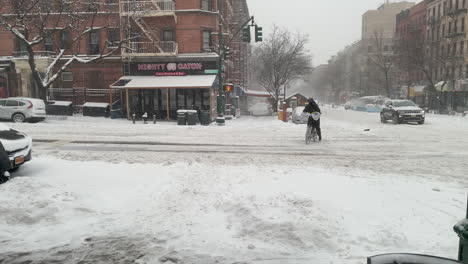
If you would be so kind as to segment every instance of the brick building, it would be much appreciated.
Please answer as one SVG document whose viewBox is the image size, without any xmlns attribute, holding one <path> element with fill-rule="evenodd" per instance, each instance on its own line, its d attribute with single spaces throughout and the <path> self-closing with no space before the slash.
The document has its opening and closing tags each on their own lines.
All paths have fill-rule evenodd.
<svg viewBox="0 0 468 264">
<path fill-rule="evenodd" d="M 218 24 L 222 25 L 225 39 L 231 39 L 234 31 L 242 20 L 249 16 L 246 0 L 147 0 L 137 1 L 99 0 L 99 16 L 104 13 L 108 22 L 110 20 L 114 23 L 105 30 L 93 30 L 80 45 L 83 56 L 89 56 L 114 39 L 129 39 L 128 45 L 117 54 L 92 64 L 73 64 L 60 77 L 49 91 L 49 98 L 59 100 L 72 100 L 78 105 L 87 102 L 119 102 L 128 115 L 134 113 L 139 116 L 146 112 L 150 117 L 154 114 L 160 119 L 175 119 L 177 109 L 185 109 L 194 107 L 211 112 L 213 118 L 216 114 L 217 76 L 211 71 L 218 68 L 219 55 L 217 34 Z M 37 97 L 32 80 L 28 74 L 28 65 L 21 46 L 9 32 L 0 32 L 0 77 L 5 76 L 10 78 L 0 78 L 0 85 L 7 85 L 5 96 L 26 96 Z M 224 80 L 238 87 L 248 85 L 248 66 L 247 62 L 250 51 L 249 45 L 240 42 L 238 38 L 234 38 L 231 47 L 232 58 L 224 63 Z M 42 62 L 44 70 L 57 51 L 44 46 L 44 51 L 38 50 L 37 61 Z M 99 27 L 99 20 L 104 18 L 99 17 L 95 27 Z M 19 80 L 14 81 L 8 80 L 14 77 Z"/>
</svg>

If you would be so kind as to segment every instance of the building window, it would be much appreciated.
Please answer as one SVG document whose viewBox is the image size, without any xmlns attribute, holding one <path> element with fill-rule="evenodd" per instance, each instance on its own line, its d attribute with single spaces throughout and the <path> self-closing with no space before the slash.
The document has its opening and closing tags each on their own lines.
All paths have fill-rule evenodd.
<svg viewBox="0 0 468 264">
<path fill-rule="evenodd" d="M 449 22 L 448 26 L 449 24 L 448 29 L 448 34 L 450 35 L 452 31 L 452 22 Z"/>
<path fill-rule="evenodd" d="M 453 43 L 453 48 L 452 53 L 453 51 L 453 56 L 456 56 L 457 50 L 457 43 Z"/>
<path fill-rule="evenodd" d="M 461 32 L 463 33 L 465 30 L 465 18 L 463 17 L 461 21 Z"/>
<path fill-rule="evenodd" d="M 119 45 L 120 37 L 120 32 L 119 28 L 109 28 L 107 34 L 108 32 L 108 42 L 109 42 L 108 46 L 111 47 L 116 47 Z"/>
<path fill-rule="evenodd" d="M 99 1 L 97 0 L 87 0 L 87 8 L 88 12 L 92 12 L 94 13 L 99 11 Z"/>
<path fill-rule="evenodd" d="M 163 34 L 162 39 L 164 41 L 171 42 L 169 41 L 174 41 L 175 37 L 174 39 L 174 31 L 172 30 L 163 30 Z"/>
<path fill-rule="evenodd" d="M 206 30 L 201 34 L 203 35 L 202 40 L 203 41 L 202 46 L 202 51 L 205 52 L 211 52 L 212 44 L 211 46 L 212 40 L 211 35 L 211 31 L 206 31 Z"/>
<path fill-rule="evenodd" d="M 174 30 L 170 29 L 171 30 L 163 30 L 162 38 L 163 42 L 162 47 L 165 52 L 174 52 L 175 50 L 175 45 L 174 40 L 175 42 Z"/>
<path fill-rule="evenodd" d="M 463 55 L 464 53 L 465 42 L 463 41 L 461 41 L 460 46 L 460 54 Z"/>
<path fill-rule="evenodd" d="M 99 42 L 100 44 L 99 35 L 99 31 L 97 30 L 91 30 L 89 34 L 89 54 L 92 55 L 96 55 L 100 53 L 100 47 Z"/>
<path fill-rule="evenodd" d="M 63 82 L 73 82 L 73 73 L 71 72 L 64 72 L 61 74 L 61 78 Z"/>
<path fill-rule="evenodd" d="M 466 0 L 463 0 L 462 5 L 463 8 L 467 7 L 466 6 Z"/>
<path fill-rule="evenodd" d="M 201 9 L 204 10 L 212 11 L 213 9 L 213 4 L 212 0 L 201 0 Z"/>
<path fill-rule="evenodd" d="M 46 35 L 44 37 L 44 45 L 45 51 L 49 52 L 53 52 L 54 51 L 53 42 L 53 35 L 52 37 L 51 33 L 46 33 Z"/>
<path fill-rule="evenodd" d="M 61 48 L 64 49 L 71 49 L 72 47 L 72 40 L 70 31 L 62 31 L 61 34 Z"/>
</svg>

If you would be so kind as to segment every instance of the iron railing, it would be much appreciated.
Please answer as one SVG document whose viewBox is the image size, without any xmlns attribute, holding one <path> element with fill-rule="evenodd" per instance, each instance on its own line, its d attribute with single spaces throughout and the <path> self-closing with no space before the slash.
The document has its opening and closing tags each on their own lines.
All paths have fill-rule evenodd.
<svg viewBox="0 0 468 264">
<path fill-rule="evenodd" d="M 170 54 L 177 55 L 178 51 L 178 43 L 171 41 L 163 41 L 159 42 L 129 42 L 129 48 L 123 50 L 123 55 L 129 55 L 150 54 Z"/>
<path fill-rule="evenodd" d="M 175 2 L 167 0 L 155 0 L 153 1 L 125 1 L 120 3 L 121 13 L 126 14 L 131 14 L 140 15 L 149 14 L 160 11 L 162 12 L 175 11 Z"/>
</svg>

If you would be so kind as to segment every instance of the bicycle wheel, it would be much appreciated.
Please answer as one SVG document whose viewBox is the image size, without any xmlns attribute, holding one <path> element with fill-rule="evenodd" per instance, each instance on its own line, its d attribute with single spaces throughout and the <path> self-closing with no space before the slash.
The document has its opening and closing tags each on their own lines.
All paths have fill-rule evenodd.
<svg viewBox="0 0 468 264">
<path fill-rule="evenodd" d="M 314 142 L 317 142 L 318 138 L 317 132 L 315 128 L 314 128 L 312 132 L 312 138 Z"/>
<path fill-rule="evenodd" d="M 312 136 L 311 132 L 312 128 L 311 127 L 307 127 L 306 132 L 305 138 L 305 142 L 308 146 L 310 144 Z"/>
</svg>

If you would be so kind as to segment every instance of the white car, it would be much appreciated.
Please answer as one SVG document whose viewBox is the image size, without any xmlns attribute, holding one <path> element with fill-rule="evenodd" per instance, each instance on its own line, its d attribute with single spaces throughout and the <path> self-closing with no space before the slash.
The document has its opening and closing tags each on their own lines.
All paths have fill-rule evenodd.
<svg viewBox="0 0 468 264">
<path fill-rule="evenodd" d="M 2 163 L 0 167 L 8 171 L 13 171 L 17 169 L 26 162 L 31 161 L 32 151 L 32 139 L 27 135 L 0 123 L 0 142 L 2 143 L 5 153 L 1 153 L 5 159 L 0 159 Z M 8 163 L 6 159 L 5 154 L 8 156 L 9 164 L 5 164 Z"/>
<path fill-rule="evenodd" d="M 296 124 L 307 124 L 308 122 L 308 115 L 304 115 L 303 112 L 305 108 L 306 107 L 301 106 L 299 106 L 295 108 L 292 114 L 292 122 Z"/>
<path fill-rule="evenodd" d="M 6 120 L 10 120 L 18 123 L 27 121 L 30 122 L 37 122 L 45 120 L 46 114 L 45 104 L 43 100 L 39 99 L 29 98 L 15 97 L 13 98 L 0 99 L 0 119 Z"/>
</svg>

